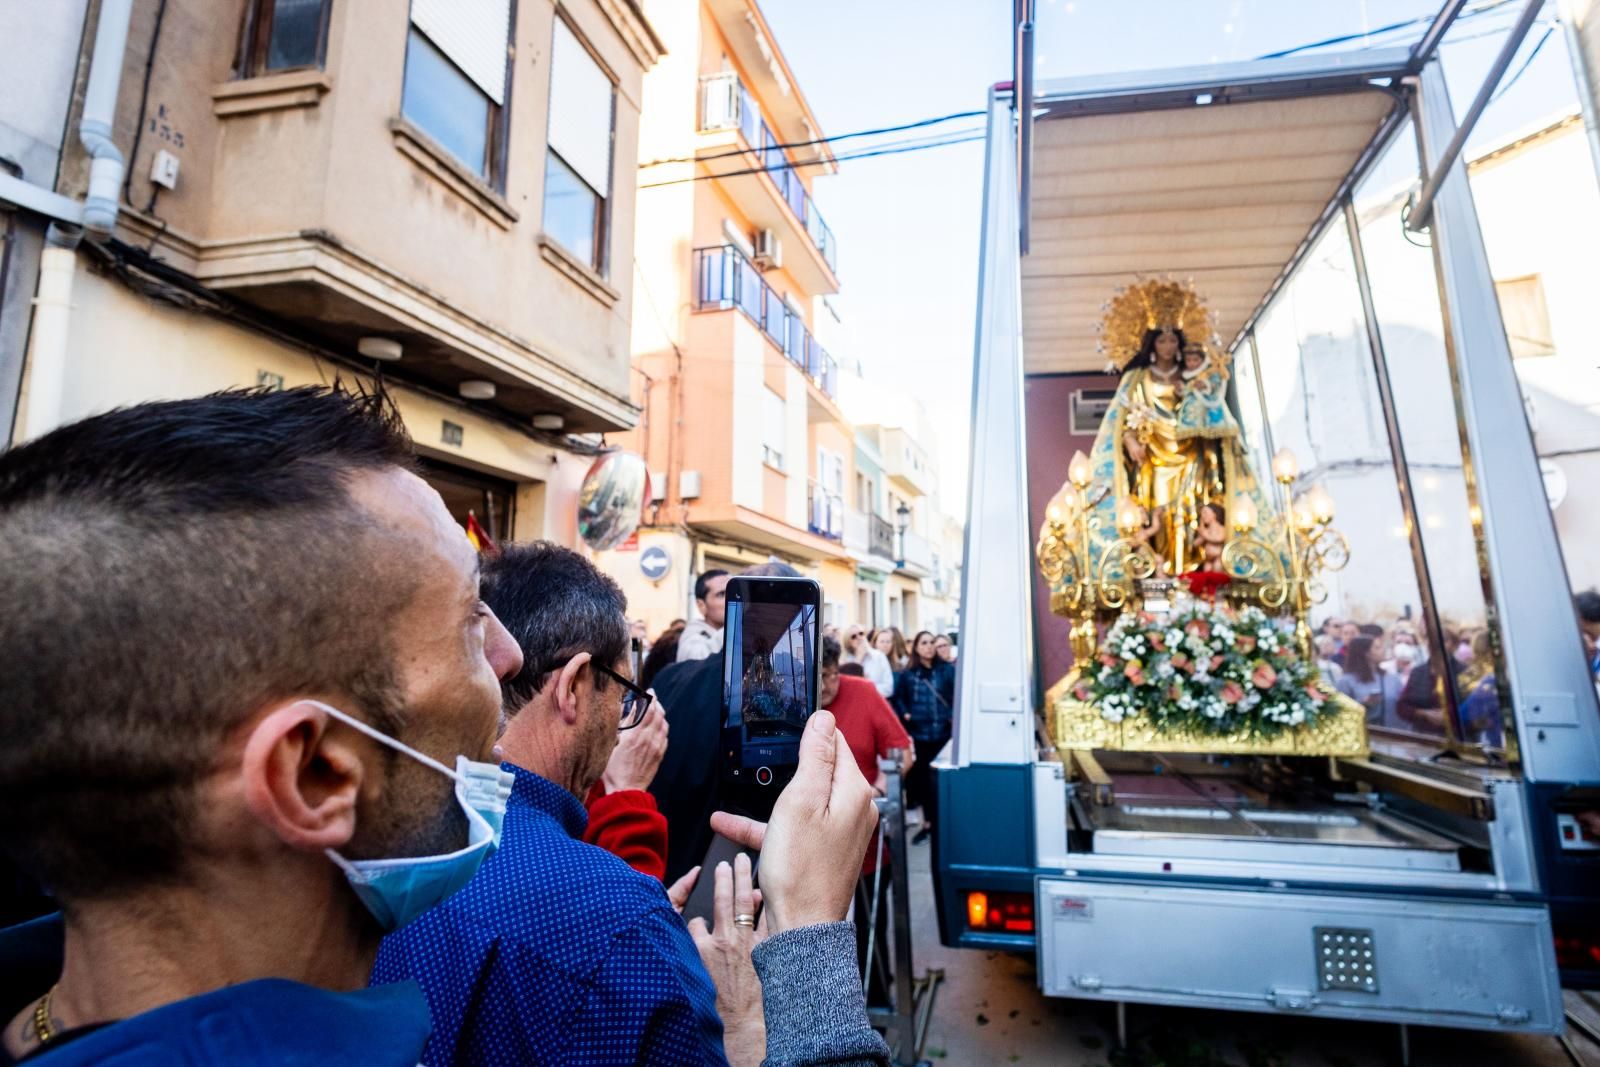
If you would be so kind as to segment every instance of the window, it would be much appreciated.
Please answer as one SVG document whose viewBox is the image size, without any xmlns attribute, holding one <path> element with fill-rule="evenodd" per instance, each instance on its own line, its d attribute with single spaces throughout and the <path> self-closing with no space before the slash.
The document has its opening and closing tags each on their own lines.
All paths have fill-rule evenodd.
<svg viewBox="0 0 1600 1067">
<path fill-rule="evenodd" d="M 615 84 L 563 18 L 556 18 L 551 55 L 551 85 L 543 226 L 545 235 L 601 275 L 607 274 L 608 203 L 611 190 L 615 104 Z"/>
<path fill-rule="evenodd" d="M 322 66 L 325 55 L 330 0 L 257 0 L 247 8 L 238 74 L 247 78 L 293 69 Z"/>
<path fill-rule="evenodd" d="M 763 449 L 763 462 L 779 470 L 784 470 L 784 450 L 787 428 L 787 416 L 784 398 L 769 388 L 764 390 Z"/>
<path fill-rule="evenodd" d="M 869 514 L 875 513 L 876 509 L 875 505 L 876 497 L 875 486 L 872 478 L 858 471 L 855 476 L 856 492 L 856 506 L 859 511 Z"/>
<path fill-rule="evenodd" d="M 1556 354 L 1541 276 L 1536 274 L 1494 282 L 1511 352 L 1514 357 L 1543 356 Z"/>
<path fill-rule="evenodd" d="M 472 172 L 496 188 L 503 188 L 505 116 L 510 64 L 508 59 L 513 0 L 413 0 L 402 99 L 402 114 Z"/>
</svg>

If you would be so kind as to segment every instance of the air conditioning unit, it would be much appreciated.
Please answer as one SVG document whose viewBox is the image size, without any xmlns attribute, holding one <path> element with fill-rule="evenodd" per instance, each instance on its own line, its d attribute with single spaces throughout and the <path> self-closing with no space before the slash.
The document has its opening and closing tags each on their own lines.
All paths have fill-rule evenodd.
<svg viewBox="0 0 1600 1067">
<path fill-rule="evenodd" d="M 755 264 L 763 270 L 777 269 L 782 267 L 781 243 L 772 230 L 760 230 L 757 235 L 754 259 Z"/>
</svg>

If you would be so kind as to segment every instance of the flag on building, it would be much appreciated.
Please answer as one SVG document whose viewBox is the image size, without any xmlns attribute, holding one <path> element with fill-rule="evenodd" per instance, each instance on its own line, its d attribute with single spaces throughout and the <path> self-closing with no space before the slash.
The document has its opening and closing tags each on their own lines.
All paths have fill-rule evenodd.
<svg viewBox="0 0 1600 1067">
<path fill-rule="evenodd" d="M 498 552 L 498 547 L 487 532 L 478 521 L 474 512 L 468 511 L 466 526 L 466 536 L 476 550 L 481 554 L 494 554 Z"/>
</svg>

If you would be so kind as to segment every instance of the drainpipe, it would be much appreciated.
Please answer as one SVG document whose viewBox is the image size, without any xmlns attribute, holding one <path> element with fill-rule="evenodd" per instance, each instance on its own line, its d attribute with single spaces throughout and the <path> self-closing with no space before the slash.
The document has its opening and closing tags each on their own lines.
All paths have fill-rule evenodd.
<svg viewBox="0 0 1600 1067">
<path fill-rule="evenodd" d="M 103 240 L 110 237 L 117 218 L 125 165 L 124 158 L 111 138 L 128 35 L 133 0 L 103 0 L 99 17 L 78 136 L 91 159 L 88 193 L 85 200 L 84 227 L 92 239 Z"/>
<path fill-rule="evenodd" d="M 26 412 L 16 441 L 32 440 L 60 425 L 65 383 L 72 291 L 79 243 L 85 233 L 98 242 L 113 235 L 126 161 L 111 137 L 134 0 L 102 0 L 79 127 L 79 138 L 90 158 L 89 187 L 81 209 L 81 227 L 68 212 L 52 212 L 59 220 L 51 223 L 40 262 L 39 280 L 28 344 L 26 379 Z"/>
<path fill-rule="evenodd" d="M 52 223 L 47 232 L 46 246 L 41 253 L 37 294 L 35 298 L 27 357 L 25 413 L 18 442 L 27 441 L 43 435 L 60 424 L 65 380 L 66 355 L 70 321 L 71 299 L 77 256 L 76 248 L 83 231 L 73 227 Z"/>
</svg>

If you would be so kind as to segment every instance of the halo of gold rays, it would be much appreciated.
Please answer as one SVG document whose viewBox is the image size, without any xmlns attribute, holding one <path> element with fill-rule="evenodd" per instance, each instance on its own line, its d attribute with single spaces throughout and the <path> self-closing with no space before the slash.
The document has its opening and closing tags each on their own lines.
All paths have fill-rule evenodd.
<svg viewBox="0 0 1600 1067">
<path fill-rule="evenodd" d="M 1098 328 L 1097 353 L 1108 359 L 1107 370 L 1120 370 L 1138 353 L 1146 330 L 1164 327 L 1178 328 L 1190 342 L 1200 341 L 1215 355 L 1221 355 L 1221 341 L 1216 332 L 1214 315 L 1191 284 L 1167 278 L 1140 279 L 1131 286 L 1119 287 L 1112 298 L 1102 305 L 1103 316 Z"/>
</svg>

